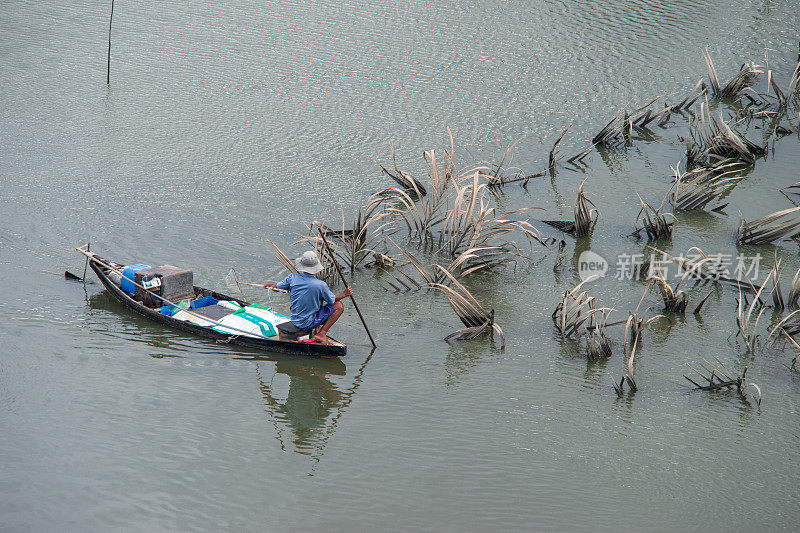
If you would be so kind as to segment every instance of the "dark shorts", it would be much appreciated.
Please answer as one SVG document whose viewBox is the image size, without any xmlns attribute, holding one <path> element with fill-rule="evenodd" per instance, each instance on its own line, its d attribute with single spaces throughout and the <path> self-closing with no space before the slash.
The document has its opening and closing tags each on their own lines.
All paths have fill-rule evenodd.
<svg viewBox="0 0 800 533">
<path fill-rule="evenodd" d="M 333 306 L 329 304 L 324 304 L 317 312 L 314 319 L 313 324 L 307 329 L 313 329 L 321 325 L 333 314 L 334 310 Z"/>
</svg>

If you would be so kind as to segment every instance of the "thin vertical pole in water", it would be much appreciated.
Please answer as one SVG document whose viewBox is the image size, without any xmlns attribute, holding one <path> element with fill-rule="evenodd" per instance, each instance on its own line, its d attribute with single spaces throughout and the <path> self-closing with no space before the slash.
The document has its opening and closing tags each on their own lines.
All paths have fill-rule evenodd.
<svg viewBox="0 0 800 533">
<path fill-rule="evenodd" d="M 85 265 L 83 276 L 83 282 L 85 285 L 86 271 L 87 273 L 88 263 L 88 256 L 86 256 L 86 260 Z M 90 243 L 87 243 L 87 252 L 90 251 Z"/>
<path fill-rule="evenodd" d="M 107 68 L 107 84 L 111 83 L 110 82 L 110 64 L 111 42 L 111 27 L 113 18 L 113 14 L 114 0 L 112 0 L 111 8 L 111 12 L 109 21 L 108 42 Z"/>
</svg>

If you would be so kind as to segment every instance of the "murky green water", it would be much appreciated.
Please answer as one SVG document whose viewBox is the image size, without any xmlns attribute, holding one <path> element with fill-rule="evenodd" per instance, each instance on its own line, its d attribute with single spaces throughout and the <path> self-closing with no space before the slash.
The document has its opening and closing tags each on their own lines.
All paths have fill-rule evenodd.
<svg viewBox="0 0 800 533">
<path fill-rule="evenodd" d="M 352 283 L 380 347 L 373 355 L 352 309 L 335 329 L 351 347 L 342 362 L 263 357 L 171 332 L 126 312 L 95 284 L 66 283 L 63 270 L 82 273 L 83 261 L 71 248 L 91 240 L 93 250 L 121 262 L 169 263 L 193 268 L 198 284 L 221 289 L 232 265 L 243 280 L 263 280 L 280 272 L 265 238 L 287 247 L 314 218 L 335 223 L 386 184 L 377 163 L 390 164 L 389 142 L 395 143 L 399 165 L 422 176 L 422 150 L 446 148 L 450 126 L 462 164 L 498 159 L 517 138 L 512 165 L 530 173 L 545 167 L 550 143 L 571 123 L 562 153 L 577 153 L 620 107 L 643 104 L 661 93 L 685 93 L 706 73 L 701 51 L 707 48 L 726 82 L 745 60 L 763 61 L 764 50 L 784 87 L 796 60 L 800 13 L 795 2 L 565 2 L 395 3 L 367 6 L 343 2 L 217 3 L 116 2 L 110 88 L 105 83 L 108 5 L 89 2 L 3 2 L 0 6 L 0 274 L 5 289 L 0 310 L 0 530 L 51 530 L 487 530 L 794 529 L 798 519 L 798 375 L 788 369 L 792 353 L 778 345 L 749 356 L 736 335 L 735 293 L 723 287 L 712 294 L 701 316 L 670 317 L 645 332 L 635 366 L 639 392 L 618 400 L 611 385 L 623 375 L 622 332 L 614 336 L 615 355 L 605 363 L 587 364 L 582 345 L 558 339 L 549 316 L 564 290 L 578 282 L 577 256 L 588 248 L 615 263 L 619 254 L 642 254 L 645 245 L 630 238 L 639 195 L 658 203 L 670 184 L 670 167 L 682 160 L 685 119 L 655 130 L 659 139 L 587 158 L 588 167 L 506 188 L 498 203 L 504 208 L 539 206 L 535 219 L 569 218 L 579 181 L 602 213 L 594 236 L 577 242 L 569 237 L 565 269 L 554 273 L 555 249 L 532 248 L 530 263 L 470 281 L 477 297 L 495 311 L 509 341 L 504 352 L 486 339 L 449 345 L 440 340 L 461 325 L 442 296 L 432 294 L 394 295 L 371 269 L 356 275 Z M 670 253 L 682 254 L 691 246 L 728 255 L 763 253 L 768 268 L 775 248 L 736 248 L 738 210 L 749 220 L 792 205 L 778 190 L 799 180 L 800 153 L 797 133 L 781 139 L 728 198 L 727 215 L 680 215 Z M 698 354 L 718 357 L 759 384 L 764 395 L 760 409 L 732 394 L 691 392 L 682 376 Z M 609 277 L 591 285 L 591 293 L 623 319 L 640 301 L 643 283 Z M 788 271 L 798 268 L 797 244 L 779 247 Z M 689 291 L 690 309 L 711 290 L 701 287 Z M 660 309 L 656 295 L 641 304 L 650 317 Z M 537 224 L 545 234 L 562 238 L 554 229 Z"/>
</svg>

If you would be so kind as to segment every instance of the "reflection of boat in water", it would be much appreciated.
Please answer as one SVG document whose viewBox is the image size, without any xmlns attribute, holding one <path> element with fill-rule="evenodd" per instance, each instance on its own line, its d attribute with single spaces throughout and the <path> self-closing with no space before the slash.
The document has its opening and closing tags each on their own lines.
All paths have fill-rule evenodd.
<svg viewBox="0 0 800 533">
<path fill-rule="evenodd" d="M 284 432 L 287 428 L 291 433 L 295 452 L 311 456 L 317 460 L 322 456 L 327 441 L 335 431 L 339 420 L 350 404 L 362 380 L 364 371 L 372 355 L 371 353 L 359 368 L 350 386 L 345 389 L 330 378 L 334 376 L 346 376 L 346 370 L 341 360 L 282 360 L 276 362 L 272 377 L 264 376 L 259 366 L 255 367 L 266 411 L 276 431 L 276 437 L 280 443 L 281 448 L 285 450 Z M 275 381 L 278 375 L 288 376 L 288 386 L 284 380 Z"/>
</svg>

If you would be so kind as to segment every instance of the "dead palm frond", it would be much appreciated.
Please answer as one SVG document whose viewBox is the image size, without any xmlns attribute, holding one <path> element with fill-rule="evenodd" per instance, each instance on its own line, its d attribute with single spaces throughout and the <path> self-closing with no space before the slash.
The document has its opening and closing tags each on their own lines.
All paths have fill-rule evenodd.
<svg viewBox="0 0 800 533">
<path fill-rule="evenodd" d="M 742 168 L 734 163 L 724 164 L 711 169 L 702 168 L 680 173 L 680 164 L 672 169 L 675 176 L 675 182 L 672 189 L 671 201 L 674 209 L 679 210 L 704 210 L 710 202 L 729 192 L 743 177 L 734 175 Z M 722 209 L 724 205 L 714 209 L 716 210 Z"/>
<path fill-rule="evenodd" d="M 800 310 L 795 310 L 771 328 L 770 338 L 782 331 L 789 335 L 795 335 L 800 334 Z"/>
<path fill-rule="evenodd" d="M 774 280 L 771 284 L 770 280 L 774 278 L 776 272 L 773 268 L 767 276 L 750 303 L 742 296 L 741 289 L 737 301 L 737 323 L 738 329 L 737 336 L 741 335 L 750 353 L 755 353 L 760 335 L 758 333 L 758 323 L 766 308 L 765 304 L 761 297 L 766 287 L 772 285 L 771 295 L 775 287 Z"/>
<path fill-rule="evenodd" d="M 800 357 L 800 346 L 785 330 L 781 330 L 785 336 L 791 343 L 795 349 L 796 353 L 792 360 L 790 369 L 794 370 L 797 362 Z"/>
<path fill-rule="evenodd" d="M 754 245 L 771 243 L 784 238 L 790 238 L 800 234 L 800 206 L 775 212 L 762 218 L 749 222 L 745 221 L 740 213 L 740 220 L 737 235 L 737 242 L 741 244 L 750 244 Z"/>
<path fill-rule="evenodd" d="M 330 251 L 322 245 L 321 238 L 315 228 L 320 227 L 328 227 L 316 220 L 308 228 L 310 234 L 301 236 L 299 242 L 309 242 L 314 244 L 315 248 L 323 251 L 323 259 L 327 258 L 331 264 L 336 260 L 353 272 L 368 259 L 373 257 L 388 235 L 393 232 L 393 221 L 389 219 L 390 213 L 378 209 L 379 205 L 373 203 L 364 208 L 359 208 L 349 228 L 344 230 L 345 225 L 344 213 L 342 209 L 342 231 L 329 231 L 328 235 L 332 236 Z M 326 257 L 332 253 L 334 257 Z"/>
<path fill-rule="evenodd" d="M 787 297 L 785 301 L 786 307 L 790 308 L 794 308 L 798 306 L 798 302 L 800 302 L 800 269 L 799 267 L 793 278 L 790 287 Z"/>
<path fill-rule="evenodd" d="M 549 154 L 549 163 L 548 168 L 550 172 L 554 172 L 556 167 L 557 159 L 557 148 L 559 143 L 560 143 L 571 127 L 571 125 L 565 129 L 555 141 Z"/>
<path fill-rule="evenodd" d="M 418 186 L 412 183 L 410 191 L 403 188 L 390 188 L 373 195 L 368 204 L 368 208 L 375 204 L 383 205 L 385 210 L 403 222 L 412 238 L 418 238 L 424 246 L 432 245 L 435 241 L 435 232 L 448 217 L 449 211 L 448 206 L 457 189 L 463 181 L 471 181 L 474 174 L 483 175 L 489 168 L 482 164 L 456 169 L 454 161 L 454 141 L 449 129 L 451 146 L 450 151 L 445 150 L 443 157 L 439 158 L 434 150 L 424 152 L 423 157 L 428 168 L 424 194 Z"/>
<path fill-rule="evenodd" d="M 592 231 L 596 223 L 599 216 L 599 212 L 596 207 L 585 195 L 583 190 L 585 179 L 579 184 L 578 194 L 575 203 L 575 235 L 579 237 L 588 236 Z"/>
<path fill-rule="evenodd" d="M 776 253 L 776 261 L 767 279 L 768 281 L 773 275 L 773 305 L 778 310 L 783 310 L 787 308 L 797 308 L 800 297 L 800 268 L 796 273 L 792 281 L 787 297 L 784 299 L 782 294 L 776 296 L 775 292 L 781 293 L 779 281 L 775 279 L 780 275 L 779 269 L 780 263 L 777 259 Z M 770 337 L 781 332 L 787 335 L 795 335 L 800 333 L 800 310 L 795 310 L 771 328 Z"/>
<path fill-rule="evenodd" d="M 594 314 L 600 312 L 604 313 L 610 311 L 610 308 L 596 308 L 594 297 L 590 296 L 586 291 L 579 291 L 584 284 L 597 278 L 597 276 L 591 276 L 570 290 L 565 291 L 564 295 L 554 311 L 552 315 L 555 325 L 561 335 L 568 338 L 581 332 L 581 327 L 591 319 Z"/>
<path fill-rule="evenodd" d="M 427 194 L 425 187 L 412 175 L 398 169 L 393 172 L 391 172 L 381 165 L 379 165 L 383 173 L 390 177 L 408 192 L 418 193 L 421 195 Z"/>
<path fill-rule="evenodd" d="M 614 388 L 618 396 L 622 398 L 625 383 L 627 382 L 631 393 L 635 393 L 639 389 L 634 377 L 634 361 L 643 329 L 648 326 L 654 321 L 665 316 L 660 314 L 652 317 L 646 320 L 638 316 L 638 305 L 636 310 L 630 314 L 625 324 L 623 345 L 627 355 L 625 372 L 624 372 L 619 384 L 614 383 Z M 647 287 L 642 297 L 643 300 L 647 292 Z"/>
<path fill-rule="evenodd" d="M 734 98 L 745 89 L 752 86 L 757 80 L 759 74 L 763 73 L 760 67 L 752 63 L 744 64 L 738 72 L 725 87 L 721 87 L 717 74 L 707 49 L 704 53 L 704 58 L 708 69 L 709 79 L 714 95 L 719 98 Z"/>
<path fill-rule="evenodd" d="M 665 259 L 677 264 L 683 272 L 681 280 L 691 278 L 702 283 L 712 282 L 717 283 L 725 283 L 734 285 L 741 290 L 748 292 L 757 292 L 748 280 L 737 279 L 730 276 L 722 256 L 709 256 L 698 247 L 693 247 L 688 250 L 685 255 L 676 257 L 654 247 L 647 246 L 652 250 L 658 253 Z M 745 280 L 748 284 L 742 284 Z"/>
<path fill-rule="evenodd" d="M 711 168 L 733 161 L 741 161 L 749 165 L 755 164 L 756 158 L 766 154 L 766 148 L 758 145 L 749 140 L 746 136 L 735 131 L 733 127 L 723 119 L 721 112 L 715 117 L 711 115 L 707 101 L 700 105 L 700 115 L 693 115 L 690 121 L 688 135 L 683 139 L 686 145 L 687 163 L 700 165 Z"/>
<path fill-rule="evenodd" d="M 653 99 L 645 105 L 632 111 L 619 111 L 595 136 L 592 141 L 594 146 L 606 148 L 614 148 L 620 145 L 629 145 L 634 131 L 648 138 L 652 138 L 648 133 L 647 125 L 658 119 L 658 125 L 663 127 L 668 121 L 672 111 L 679 111 L 681 107 L 691 105 L 694 100 L 687 104 L 689 97 L 675 107 L 666 105 L 656 112 L 650 107 L 657 101 L 672 94 L 664 94 Z M 576 159 L 581 160 L 589 151 L 589 149 L 568 160 L 572 162 Z"/>
<path fill-rule="evenodd" d="M 574 235 L 575 233 L 575 221 L 546 220 L 541 221 L 561 231 Z"/>
<path fill-rule="evenodd" d="M 660 118 L 659 124 L 664 126 L 672 109 L 669 105 L 654 113 L 650 108 L 656 101 L 670 95 L 662 95 L 655 98 L 643 106 L 631 112 L 625 111 L 619 111 L 598 133 L 592 140 L 593 145 L 606 148 L 613 148 L 623 144 L 627 145 L 630 141 L 633 129 L 643 134 L 646 126 L 655 119 Z M 586 153 L 579 154 L 581 159 Z"/>
<path fill-rule="evenodd" d="M 527 186 L 528 180 L 543 176 L 544 172 L 528 175 L 523 175 L 518 171 L 513 177 L 507 174 L 504 170 L 506 162 L 509 158 L 513 149 L 525 136 L 522 136 L 509 145 L 499 163 L 482 162 L 484 169 L 480 171 L 480 175 L 486 180 L 486 183 L 489 188 L 498 188 L 510 183 L 523 181 L 523 187 Z"/>
<path fill-rule="evenodd" d="M 457 337 L 463 339 L 471 339 L 483 334 L 496 332 L 500 336 L 501 342 L 501 349 L 505 349 L 505 338 L 501 328 L 494 320 L 494 310 L 486 311 L 466 288 L 461 284 L 445 269 L 437 265 L 437 269 L 449 280 L 449 284 L 437 283 L 430 283 L 429 286 L 446 294 L 453 310 L 466 328 L 448 336 L 445 340 Z"/>
<path fill-rule="evenodd" d="M 771 293 L 773 301 L 773 307 L 775 310 L 782 311 L 786 308 L 786 302 L 784 299 L 780 283 L 780 279 L 782 272 L 781 265 L 781 261 L 778 257 L 777 250 L 776 251 L 773 265 L 766 279 L 771 279 L 772 285 Z"/>
<path fill-rule="evenodd" d="M 427 194 L 426 188 L 411 174 L 400 170 L 397 166 L 395 152 L 393 144 L 390 144 L 390 148 L 392 156 L 392 160 L 394 168 L 394 172 L 391 172 L 381 165 L 379 165 L 384 173 L 391 178 L 406 190 L 420 196 Z"/>
<path fill-rule="evenodd" d="M 414 275 L 410 275 L 402 268 L 398 268 L 389 274 L 394 281 L 386 281 L 395 292 L 405 292 L 425 288 L 434 283 L 447 283 L 447 278 L 432 264 L 426 265 L 411 252 L 400 247 L 389 238 L 390 242 L 394 244 L 405 258 L 407 264 L 416 271 Z M 419 276 L 419 280 L 415 277 Z"/>
<path fill-rule="evenodd" d="M 692 104 L 706 93 L 706 89 L 702 79 L 700 79 L 689 94 L 679 103 L 671 107 L 671 109 L 676 112 L 679 112 L 685 109 L 688 109 Z M 700 90 L 698 93 L 698 88 Z"/>
<path fill-rule="evenodd" d="M 611 121 L 604 126 L 592 140 L 594 145 L 608 148 L 612 148 L 624 142 L 622 132 L 624 125 L 620 123 L 620 119 L 623 115 L 622 112 L 618 112 Z"/>
<path fill-rule="evenodd" d="M 656 272 L 652 275 L 650 279 L 659 289 L 664 305 L 664 311 L 684 314 L 687 306 L 686 293 L 678 289 L 680 281 L 675 288 L 671 287 L 661 274 Z"/>
<path fill-rule="evenodd" d="M 636 313 L 631 313 L 625 325 L 625 329 L 623 345 L 627 349 L 630 345 L 630 353 L 627 359 L 626 366 L 627 371 L 623 377 L 623 382 L 627 381 L 633 392 L 637 391 L 638 387 L 634 379 L 634 370 L 633 366 L 635 355 L 644 321 L 638 317 Z"/>
<path fill-rule="evenodd" d="M 404 223 L 410 237 L 419 239 L 424 245 L 433 239 L 433 228 L 445 219 L 440 213 L 443 204 L 437 200 L 429 200 L 432 195 L 428 195 L 418 203 L 408 192 L 400 188 L 389 188 L 373 195 L 368 203 L 367 209 L 374 205 L 383 205 L 385 211 L 391 214 Z"/>
<path fill-rule="evenodd" d="M 590 361 L 597 361 L 602 359 L 606 359 L 612 355 L 612 350 L 611 343 L 606 334 L 606 327 L 608 319 L 610 315 L 610 310 L 604 310 L 600 312 L 601 318 L 597 320 L 591 319 L 591 324 L 586 327 L 587 339 L 587 356 Z"/>
<path fill-rule="evenodd" d="M 664 202 L 669 194 L 668 192 L 657 209 L 650 204 L 646 202 L 637 194 L 642 207 L 637 215 L 636 222 L 637 225 L 635 233 L 638 235 L 641 231 L 645 231 L 649 240 L 670 239 L 672 238 L 674 223 L 676 219 L 672 213 L 663 213 Z M 638 229 L 638 223 L 641 217 L 643 227 Z"/>
<path fill-rule="evenodd" d="M 781 107 L 785 108 L 788 104 L 794 100 L 796 103 L 800 103 L 800 91 L 797 90 L 800 85 L 800 63 L 799 61 L 789 82 L 784 101 Z"/>
<path fill-rule="evenodd" d="M 750 401 L 747 391 L 748 387 L 754 389 L 754 401 L 759 407 L 761 403 L 761 391 L 759 386 L 752 382 L 746 381 L 747 367 L 745 367 L 741 375 L 737 376 L 730 372 L 718 358 L 714 358 L 717 363 L 713 363 L 702 356 L 697 356 L 700 360 L 697 364 L 700 368 L 699 370 L 687 362 L 687 366 L 702 379 L 701 384 L 684 374 L 684 378 L 694 385 L 695 389 L 707 391 L 730 391 L 734 390 L 744 399 Z"/>
<path fill-rule="evenodd" d="M 566 243 L 563 239 L 559 241 L 559 247 L 553 269 L 554 273 L 558 271 L 562 268 L 563 262 L 567 255 L 566 248 Z"/>
<path fill-rule="evenodd" d="M 590 235 L 599 217 L 599 211 L 593 203 L 586 196 L 583 189 L 585 180 L 580 183 L 575 202 L 574 211 L 574 221 L 552 220 L 541 221 L 555 228 L 578 237 L 584 237 Z"/>
<path fill-rule="evenodd" d="M 468 276 L 479 272 L 488 271 L 515 261 L 518 258 L 523 257 L 513 245 L 507 245 L 474 248 L 466 250 L 453 259 L 446 267 L 433 263 L 426 265 L 419 259 L 408 251 L 398 248 L 408 264 L 415 272 L 410 275 L 401 268 L 396 268 L 396 273 L 388 273 L 394 280 L 388 282 L 390 288 L 395 292 L 405 292 L 419 289 L 433 282 L 447 284 L 449 279 L 441 273 L 441 269 L 447 270 L 455 279 L 462 279 Z"/>
<path fill-rule="evenodd" d="M 508 247 L 514 243 L 502 240 L 510 234 L 516 233 L 531 241 L 535 241 L 546 246 L 545 242 L 537 230 L 527 221 L 512 220 L 511 216 L 534 208 L 523 208 L 498 215 L 490 200 L 485 197 L 486 185 L 479 182 L 479 175 L 476 171 L 471 178 L 471 183 L 455 188 L 453 207 L 449 212 L 439 239 L 439 252 L 445 252 L 453 257 L 469 249 L 499 247 Z"/>
</svg>

